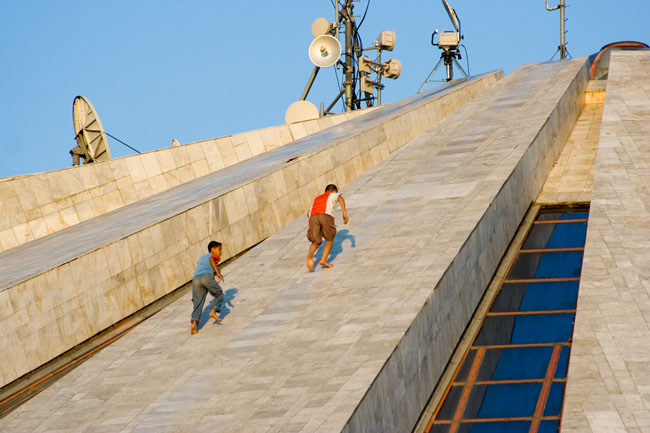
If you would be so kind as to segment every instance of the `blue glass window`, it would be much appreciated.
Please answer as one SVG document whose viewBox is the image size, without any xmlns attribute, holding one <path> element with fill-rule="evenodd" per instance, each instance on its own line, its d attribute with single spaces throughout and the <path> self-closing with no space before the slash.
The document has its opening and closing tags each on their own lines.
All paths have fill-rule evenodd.
<svg viewBox="0 0 650 433">
<path fill-rule="evenodd" d="M 453 431 L 464 433 L 508 433 L 529 432 L 532 426 L 539 425 L 536 433 L 557 433 L 560 422 L 575 314 L 587 226 L 588 212 L 571 210 L 566 212 L 556 211 L 540 213 L 516 257 L 470 349 L 459 367 L 454 380 L 432 422 L 429 432 L 442 433 Z M 461 419 L 453 419 L 461 413 Z"/>
</svg>

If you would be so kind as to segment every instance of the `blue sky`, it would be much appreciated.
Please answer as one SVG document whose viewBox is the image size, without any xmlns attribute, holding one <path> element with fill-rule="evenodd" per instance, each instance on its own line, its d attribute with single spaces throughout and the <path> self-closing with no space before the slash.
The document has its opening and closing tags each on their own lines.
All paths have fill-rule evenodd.
<svg viewBox="0 0 650 433">
<path fill-rule="evenodd" d="M 299 97 L 313 67 L 306 56 L 311 39 L 311 22 L 319 16 L 334 19 L 330 0 L 240 1 L 233 2 L 194 0 L 190 2 L 155 0 L 92 2 L 76 0 L 36 0 L 32 1 L 4 0 L 0 2 L 0 177 L 59 169 L 71 165 L 68 150 L 75 145 L 72 118 L 72 101 L 76 95 L 88 96 L 99 113 L 106 130 L 143 152 L 169 146 L 173 138 L 185 143 L 283 123 L 286 108 Z M 546 12 L 543 0 L 523 0 L 508 2 L 490 2 L 482 0 L 449 0 L 461 18 L 472 75 L 502 68 L 507 74 L 522 64 L 549 60 L 559 44 L 559 12 Z M 371 1 L 368 15 L 360 30 L 364 45 L 370 45 L 384 28 L 397 31 L 397 47 L 383 58 L 400 58 L 403 68 L 400 79 L 387 81 L 383 101 L 392 102 L 414 93 L 439 59 L 439 51 L 430 45 L 431 31 L 452 29 L 440 0 Z M 650 2 L 646 0 L 624 0 L 616 3 L 602 0 L 568 0 L 568 50 L 575 57 L 593 54 L 604 44 L 620 40 L 639 40 L 650 44 Z M 333 69 L 320 72 L 309 99 L 317 105 L 322 101 L 328 104 L 338 91 Z M 111 139 L 113 157 L 129 155 L 132 151 Z M 355 14 L 362 14 L 369 0 L 356 3 Z"/>
</svg>

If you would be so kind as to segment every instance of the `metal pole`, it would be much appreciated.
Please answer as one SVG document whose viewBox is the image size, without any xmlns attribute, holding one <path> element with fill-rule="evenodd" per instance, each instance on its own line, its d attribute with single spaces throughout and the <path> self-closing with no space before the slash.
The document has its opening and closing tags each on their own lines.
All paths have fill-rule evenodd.
<svg viewBox="0 0 650 433">
<path fill-rule="evenodd" d="M 381 87 L 377 87 L 377 105 L 380 106 L 381 104 Z M 377 55 L 377 63 L 381 63 L 381 55 L 382 51 L 380 46 L 377 49 L 378 54 Z M 377 82 L 381 84 L 381 78 L 382 76 L 380 72 L 377 72 Z"/>
<path fill-rule="evenodd" d="M 340 0 L 336 0 L 335 9 L 335 13 L 336 33 L 336 37 L 339 42 L 340 42 L 340 29 L 339 24 L 340 26 L 339 6 Z"/>
<path fill-rule="evenodd" d="M 565 60 L 566 56 L 566 45 L 564 41 L 564 0 L 560 0 L 560 58 Z"/>
<path fill-rule="evenodd" d="M 315 67 L 311 75 L 301 96 L 300 100 L 305 100 L 311 88 L 320 69 L 320 67 L 316 66 Z"/>
<path fill-rule="evenodd" d="M 560 46 L 558 47 L 560 54 L 561 59 L 566 59 L 565 32 L 565 0 L 561 0 L 558 6 L 551 8 L 549 6 L 549 0 L 546 0 L 546 8 L 548 11 L 552 11 L 560 9 L 561 23 L 561 33 Z"/>
<path fill-rule="evenodd" d="M 346 0 L 344 5 L 345 13 L 344 19 L 345 23 L 345 81 L 344 85 L 345 91 L 345 103 L 347 112 L 351 112 L 353 109 L 353 86 L 354 74 L 353 51 L 352 28 L 353 19 L 352 14 L 353 9 L 352 0 Z"/>
<path fill-rule="evenodd" d="M 455 57 L 448 52 L 450 51 L 445 50 L 444 55 L 444 63 L 446 67 L 446 72 L 447 76 L 446 81 L 448 82 L 453 80 L 453 72 L 452 59 Z"/>
</svg>

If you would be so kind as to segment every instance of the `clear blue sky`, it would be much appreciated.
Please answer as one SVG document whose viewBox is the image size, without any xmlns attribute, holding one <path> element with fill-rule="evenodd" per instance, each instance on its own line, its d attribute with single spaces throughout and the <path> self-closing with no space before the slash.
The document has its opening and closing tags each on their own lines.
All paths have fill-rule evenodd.
<svg viewBox="0 0 650 433">
<path fill-rule="evenodd" d="M 320 16 L 334 19 L 330 0 L 240 1 L 194 0 L 190 2 L 154 0 L 92 2 L 76 0 L 4 1 L 0 1 L 0 177 L 64 168 L 70 165 L 68 150 L 75 145 L 72 118 L 72 100 L 77 95 L 85 95 L 93 102 L 107 131 L 144 152 L 169 146 L 173 138 L 185 143 L 283 123 L 286 108 L 299 97 L 312 69 L 306 53 L 311 40 L 311 21 Z M 478 0 L 449 0 L 462 20 L 472 75 L 500 68 L 508 73 L 525 63 L 550 60 L 559 42 L 559 12 L 546 12 L 543 0 L 520 0 L 505 2 Z M 397 31 L 397 48 L 384 58 L 394 57 L 402 60 L 403 72 L 399 80 L 387 82 L 383 102 L 392 102 L 414 93 L 438 60 L 440 52 L 429 44 L 433 29 L 452 29 L 440 0 L 371 0 L 369 12 L 360 30 L 364 44 L 369 46 L 383 28 Z M 621 40 L 639 40 L 650 44 L 650 0 L 568 0 L 568 49 L 574 57 L 592 54 L 606 43 Z M 338 92 L 333 70 L 322 70 L 309 98 L 314 104 L 329 103 Z M 111 151 L 116 158 L 133 152 L 111 139 Z M 362 14 L 368 0 L 356 3 L 355 14 Z"/>
</svg>

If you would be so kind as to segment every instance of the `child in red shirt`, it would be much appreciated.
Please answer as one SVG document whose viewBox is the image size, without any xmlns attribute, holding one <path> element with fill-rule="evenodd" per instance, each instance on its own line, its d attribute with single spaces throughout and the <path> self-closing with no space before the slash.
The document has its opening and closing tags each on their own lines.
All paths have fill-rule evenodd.
<svg viewBox="0 0 650 433">
<path fill-rule="evenodd" d="M 344 199 L 338 192 L 337 186 L 333 184 L 329 184 L 325 189 L 325 193 L 315 198 L 312 206 L 308 214 L 309 220 L 309 226 L 307 234 L 307 238 L 311 243 L 307 257 L 307 266 L 310 271 L 314 268 L 313 256 L 322 242 L 324 236 L 326 243 L 320 263 L 323 267 L 330 268 L 334 266 L 326 261 L 332 248 L 334 238 L 337 232 L 332 212 L 335 205 L 339 203 L 341 206 L 344 224 L 348 224 L 348 218 Z"/>
</svg>

